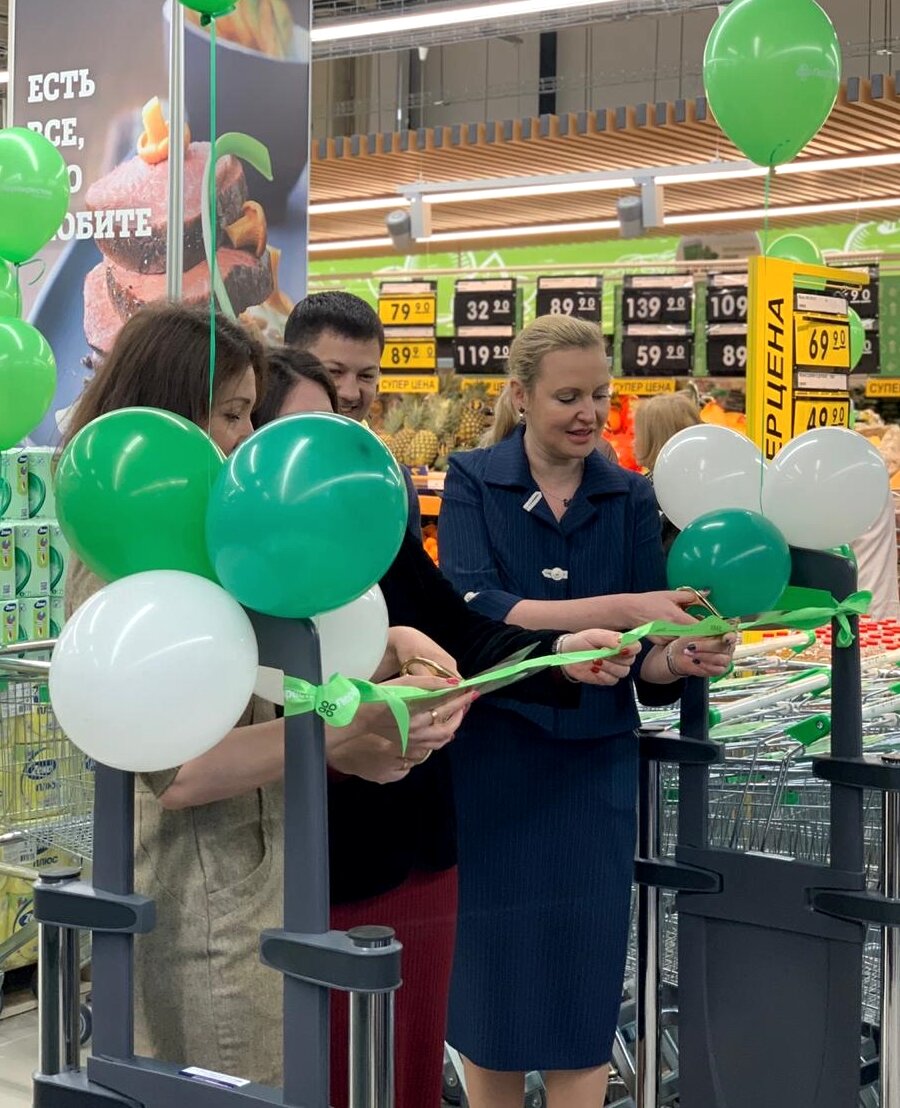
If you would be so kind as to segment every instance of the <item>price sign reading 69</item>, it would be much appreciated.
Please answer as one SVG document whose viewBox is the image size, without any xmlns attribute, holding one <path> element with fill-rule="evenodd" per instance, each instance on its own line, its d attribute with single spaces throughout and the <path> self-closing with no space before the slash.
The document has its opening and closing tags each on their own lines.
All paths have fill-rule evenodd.
<svg viewBox="0 0 900 1108">
<path fill-rule="evenodd" d="M 798 367 L 840 370 L 849 371 L 850 363 L 849 336 L 849 325 L 845 317 L 819 315 L 797 312 L 795 316 L 795 361 Z"/>
</svg>

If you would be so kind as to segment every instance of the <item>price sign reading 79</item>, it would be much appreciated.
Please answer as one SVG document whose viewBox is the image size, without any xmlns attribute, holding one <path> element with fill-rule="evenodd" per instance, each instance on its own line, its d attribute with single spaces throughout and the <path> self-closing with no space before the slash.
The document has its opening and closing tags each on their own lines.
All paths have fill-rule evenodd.
<svg viewBox="0 0 900 1108">
<path fill-rule="evenodd" d="M 426 296 L 389 296 L 380 298 L 378 304 L 379 319 L 383 324 L 397 326 L 408 325 L 434 325 L 436 321 L 436 295 Z"/>
<path fill-rule="evenodd" d="M 798 366 L 850 371 L 849 324 L 845 318 L 839 317 L 807 314 L 798 312 L 795 316 L 795 361 Z"/>
</svg>

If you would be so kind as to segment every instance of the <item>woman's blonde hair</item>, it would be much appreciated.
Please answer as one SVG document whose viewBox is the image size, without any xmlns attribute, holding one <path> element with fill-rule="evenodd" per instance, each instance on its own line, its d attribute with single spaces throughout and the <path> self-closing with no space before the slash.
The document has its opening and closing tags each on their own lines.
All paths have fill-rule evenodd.
<svg viewBox="0 0 900 1108">
<path fill-rule="evenodd" d="M 683 393 L 661 395 L 643 400 L 638 405 L 635 417 L 635 431 L 634 452 L 637 462 L 646 469 L 652 471 L 662 449 L 670 438 L 682 430 L 700 423 L 699 410 L 693 399 Z"/>
<path fill-rule="evenodd" d="M 606 365 L 605 343 L 599 326 L 576 318 L 560 315 L 545 315 L 537 318 L 523 329 L 511 344 L 508 362 L 508 375 L 511 380 L 517 380 L 528 393 L 532 392 L 541 370 L 542 361 L 548 354 L 567 349 L 598 349 Z M 507 438 L 521 422 L 512 396 L 511 387 L 508 383 L 494 405 L 494 422 L 482 441 L 483 446 L 493 445 Z"/>
</svg>

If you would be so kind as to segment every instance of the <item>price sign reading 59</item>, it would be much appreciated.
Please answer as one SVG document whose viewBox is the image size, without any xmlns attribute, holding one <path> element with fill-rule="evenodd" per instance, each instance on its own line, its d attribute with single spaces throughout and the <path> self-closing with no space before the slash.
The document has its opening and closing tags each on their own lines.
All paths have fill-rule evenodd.
<svg viewBox="0 0 900 1108">
<path fill-rule="evenodd" d="M 390 296 L 380 298 L 378 304 L 379 319 L 384 324 L 390 326 L 417 325 L 434 325 L 436 321 L 436 295 L 426 296 Z"/>
<path fill-rule="evenodd" d="M 797 313 L 795 317 L 795 360 L 798 366 L 848 371 L 850 366 L 849 326 L 846 320 L 842 318 L 815 316 Z"/>
</svg>

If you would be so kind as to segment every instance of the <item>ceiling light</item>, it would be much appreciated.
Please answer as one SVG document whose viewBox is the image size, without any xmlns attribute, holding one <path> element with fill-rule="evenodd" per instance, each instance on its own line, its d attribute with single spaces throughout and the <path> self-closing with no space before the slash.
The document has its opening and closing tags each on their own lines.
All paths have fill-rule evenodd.
<svg viewBox="0 0 900 1108">
<path fill-rule="evenodd" d="M 536 184 L 493 188 L 487 185 L 483 188 L 441 192 L 422 192 L 421 197 L 424 202 L 430 204 L 461 203 L 546 196 L 559 194 L 570 195 L 580 193 L 633 188 L 636 183 L 633 177 L 624 177 L 583 181 Z"/>
<path fill-rule="evenodd" d="M 669 172 L 661 174 L 655 174 L 651 172 L 650 176 L 658 185 L 677 185 L 699 183 L 707 183 L 763 177 L 769 172 L 766 168 L 749 166 L 745 168 L 737 168 L 730 170 L 716 170 L 704 171 L 695 167 L 688 167 L 685 173 Z"/>
<path fill-rule="evenodd" d="M 545 224 L 472 230 L 456 232 L 443 232 L 432 234 L 421 241 L 425 243 L 451 242 L 480 240 L 514 236 L 519 238 L 552 234 L 585 233 L 593 231 L 603 231 L 617 229 L 619 225 L 618 220 L 606 220 Z"/>
<path fill-rule="evenodd" d="M 333 42 L 379 35 L 387 35 L 471 24 L 490 23 L 505 19 L 538 14 L 604 6 L 616 2 L 615 0 L 496 0 L 489 5 L 482 4 L 422 11 L 412 14 L 363 20 L 347 20 L 314 27 L 309 35 L 313 43 Z"/>
<path fill-rule="evenodd" d="M 356 249 L 370 249 L 391 248 L 393 244 L 390 237 L 363 238 L 350 240 L 326 240 L 310 243 L 308 247 L 309 253 L 314 253 L 330 251 Z"/>
<path fill-rule="evenodd" d="M 777 219 L 830 213 L 900 207 L 900 197 L 886 199 L 836 202 L 778 207 L 746 209 L 672 216 L 667 216 L 664 221 L 666 226 L 765 219 Z"/>
<path fill-rule="evenodd" d="M 900 165 L 900 154 L 895 153 L 843 157 L 796 162 L 776 167 L 776 175 L 790 175 L 820 171 L 841 170 L 849 170 L 859 168 L 870 168 Z"/>
<path fill-rule="evenodd" d="M 391 197 L 329 202 L 311 203 L 308 210 L 310 215 L 324 215 L 329 214 L 352 213 L 365 211 L 394 209 L 407 206 L 410 202 L 407 198 Z"/>
</svg>

